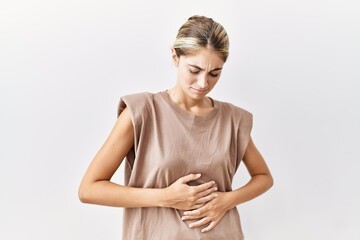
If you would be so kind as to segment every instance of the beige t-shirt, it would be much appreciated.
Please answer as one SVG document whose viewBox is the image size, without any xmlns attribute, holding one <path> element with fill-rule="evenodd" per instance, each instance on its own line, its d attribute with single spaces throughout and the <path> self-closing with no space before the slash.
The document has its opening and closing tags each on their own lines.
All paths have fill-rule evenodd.
<svg viewBox="0 0 360 240">
<path fill-rule="evenodd" d="M 169 96 L 166 90 L 155 94 L 146 92 L 123 96 L 120 100 L 118 108 L 118 117 L 126 106 L 130 111 L 134 128 L 134 146 L 126 156 L 125 167 L 125 184 L 132 187 L 151 188 L 166 188 L 179 178 L 191 173 L 202 173 L 201 178 L 188 184 L 197 185 L 214 179 L 219 192 L 232 191 L 232 183 L 233 177 L 240 164 L 249 141 L 252 124 L 252 114 L 245 110 L 229 103 L 213 100 L 214 106 L 212 111 L 206 116 L 197 116 L 180 108 Z M 152 208 L 124 208 L 123 240 L 239 240 L 244 239 L 241 227 L 239 214 L 236 207 L 228 211 L 214 229 L 206 233 L 201 233 L 201 228 L 189 228 L 190 221 L 181 220 L 183 211 L 171 208 L 150 207 Z"/>
</svg>

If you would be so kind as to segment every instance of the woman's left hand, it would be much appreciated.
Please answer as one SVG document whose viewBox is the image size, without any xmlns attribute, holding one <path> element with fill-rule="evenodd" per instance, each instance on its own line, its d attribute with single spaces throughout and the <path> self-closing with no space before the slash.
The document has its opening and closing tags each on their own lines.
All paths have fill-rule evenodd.
<svg viewBox="0 0 360 240">
<path fill-rule="evenodd" d="M 215 192 L 218 196 L 212 200 L 208 202 L 203 206 L 197 209 L 190 211 L 185 211 L 182 219 L 183 221 L 190 220 L 194 220 L 199 219 L 198 221 L 194 222 L 189 225 L 190 228 L 200 227 L 206 225 L 208 225 L 200 231 L 204 232 L 202 233 L 212 230 L 218 223 L 229 209 L 231 209 L 229 198 L 229 192 Z"/>
</svg>

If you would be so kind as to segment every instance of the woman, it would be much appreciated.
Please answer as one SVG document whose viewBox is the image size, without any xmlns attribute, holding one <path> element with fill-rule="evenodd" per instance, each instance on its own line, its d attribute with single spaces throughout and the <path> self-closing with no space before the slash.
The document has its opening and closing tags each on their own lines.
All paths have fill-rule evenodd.
<svg viewBox="0 0 360 240">
<path fill-rule="evenodd" d="M 252 116 L 249 112 L 232 104 L 215 100 L 207 96 L 219 79 L 228 55 L 229 41 L 225 29 L 218 23 L 209 18 L 201 16 L 193 16 L 180 28 L 172 50 L 172 58 L 177 71 L 177 83 L 172 89 L 156 93 L 137 93 L 122 97 L 119 104 L 117 121 L 108 138 L 94 158 L 84 176 L 79 189 L 79 197 L 81 202 L 118 207 L 124 207 L 124 218 L 123 239 L 145 240 L 150 239 L 160 240 L 189 239 L 243 239 L 239 215 L 236 206 L 254 198 L 268 190 L 273 184 L 272 176 L 264 160 L 251 138 Z M 236 190 L 232 190 L 232 179 L 242 160 L 252 178 L 246 185 Z M 109 181 L 122 162 L 125 157 L 125 186 L 119 185 Z"/>
</svg>

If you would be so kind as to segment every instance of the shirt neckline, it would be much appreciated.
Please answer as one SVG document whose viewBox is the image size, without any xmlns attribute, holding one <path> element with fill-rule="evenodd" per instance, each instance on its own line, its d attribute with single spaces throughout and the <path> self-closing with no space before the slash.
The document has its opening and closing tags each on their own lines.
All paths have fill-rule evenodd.
<svg viewBox="0 0 360 240">
<path fill-rule="evenodd" d="M 213 103 L 213 107 L 212 111 L 205 115 L 197 115 L 181 108 L 177 103 L 172 100 L 167 91 L 168 90 L 165 90 L 161 92 L 160 93 L 168 104 L 182 117 L 188 120 L 201 121 L 203 121 L 208 120 L 212 118 L 218 113 L 219 107 L 219 103 L 218 101 L 214 99 L 209 97 L 212 101 Z"/>
</svg>

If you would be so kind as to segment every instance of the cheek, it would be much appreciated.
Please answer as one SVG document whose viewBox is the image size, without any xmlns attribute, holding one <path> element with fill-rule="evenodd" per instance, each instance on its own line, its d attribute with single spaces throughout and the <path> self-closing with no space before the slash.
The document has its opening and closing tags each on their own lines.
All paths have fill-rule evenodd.
<svg viewBox="0 0 360 240">
<path fill-rule="evenodd" d="M 185 72 L 181 72 L 179 78 L 181 83 L 188 85 L 193 83 L 197 81 L 196 78 L 196 76 L 192 74 L 187 71 L 186 72 L 184 71 Z"/>
<path fill-rule="evenodd" d="M 209 81 L 209 85 L 212 87 L 214 87 L 217 83 L 219 79 L 220 78 L 214 78 L 216 79 L 212 79 Z"/>
</svg>

